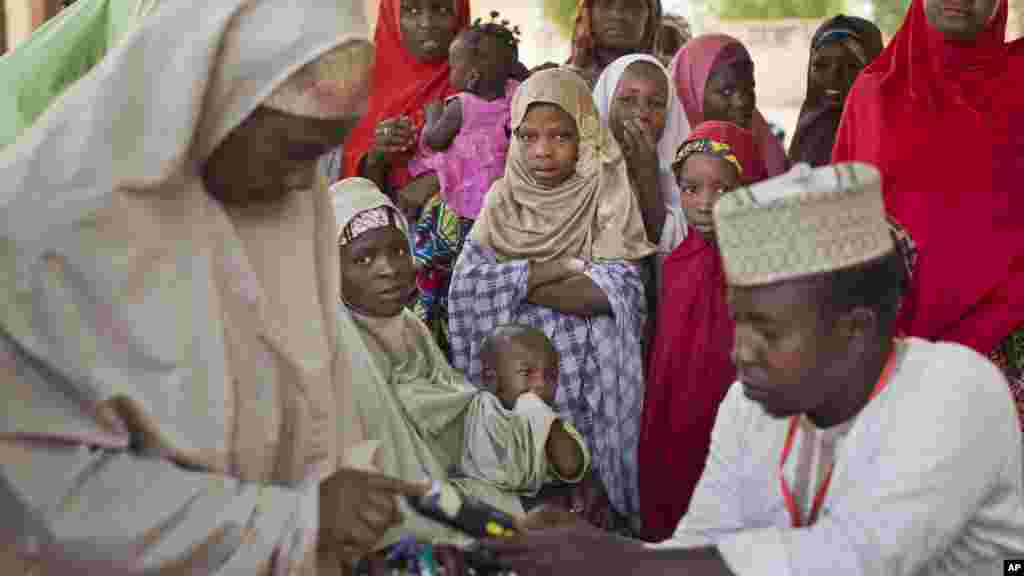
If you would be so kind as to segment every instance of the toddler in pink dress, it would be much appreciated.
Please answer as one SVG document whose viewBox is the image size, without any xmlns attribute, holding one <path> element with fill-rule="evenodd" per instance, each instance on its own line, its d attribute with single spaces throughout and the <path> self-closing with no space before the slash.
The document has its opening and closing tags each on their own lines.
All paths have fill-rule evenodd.
<svg viewBox="0 0 1024 576">
<path fill-rule="evenodd" d="M 478 20 L 455 39 L 449 48 L 450 84 L 458 93 L 443 103 L 435 102 L 426 107 L 426 118 L 418 152 L 408 166 L 413 178 L 432 171 L 438 176 L 441 189 L 438 195 L 427 201 L 419 213 L 414 233 L 419 296 L 412 309 L 432 330 L 443 351 L 448 352 L 447 323 L 447 294 L 451 271 L 491 185 L 503 176 L 510 139 L 510 110 L 513 94 L 528 72 L 518 59 L 518 28 L 509 29 L 506 21 L 497 22 L 497 12 L 491 12 L 492 22 L 484 23 Z"/>
<path fill-rule="evenodd" d="M 524 69 L 518 61 L 516 32 L 497 22 L 481 24 L 479 20 L 455 39 L 450 48 L 450 85 L 459 92 L 443 103 L 428 104 L 419 152 L 410 163 L 410 172 L 415 176 L 428 172 L 435 172 L 441 182 L 441 198 L 461 217 L 475 220 L 480 210 L 483 198 L 493 182 L 502 176 L 510 140 L 510 109 L 512 97 L 519 84 L 518 77 Z"/>
</svg>

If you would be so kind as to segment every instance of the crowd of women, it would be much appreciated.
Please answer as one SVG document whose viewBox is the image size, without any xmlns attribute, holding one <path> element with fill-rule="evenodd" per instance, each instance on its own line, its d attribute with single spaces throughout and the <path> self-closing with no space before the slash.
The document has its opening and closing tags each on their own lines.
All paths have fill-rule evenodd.
<svg viewBox="0 0 1024 576">
<path fill-rule="evenodd" d="M 423 478 L 451 478 L 465 491 L 517 516 L 542 502 L 564 505 L 610 531 L 657 542 L 671 536 L 702 473 L 718 406 L 734 380 L 733 333 L 711 211 L 722 192 L 781 174 L 798 162 L 868 161 L 883 171 L 887 211 L 912 281 L 899 318 L 907 335 L 960 342 L 990 356 L 1005 370 L 1024 423 L 1024 233 L 1014 193 L 1024 178 L 1022 44 L 1005 42 L 1007 0 L 965 0 L 952 9 L 940 0 L 913 0 L 906 22 L 887 47 L 870 21 L 839 15 L 824 22 L 811 40 L 806 100 L 788 153 L 758 110 L 753 57 L 739 40 L 719 33 L 694 37 L 655 0 L 580 0 L 569 60 L 528 70 L 518 61 L 519 30 L 496 14 L 471 23 L 469 0 L 382 0 L 372 47 L 345 3 L 232 0 L 211 5 L 189 0 L 150 8 L 128 36 L 41 114 L 0 156 L 5 181 L 0 331 L 5 379 L 0 503 L 24 528 L 10 533 L 12 565 L 154 566 L 187 571 L 343 566 L 408 534 L 458 543 L 458 534 L 401 515 L 392 494 L 419 494 Z M 500 344 L 533 333 L 551 347 Z M 523 363 L 503 373 L 506 353 Z M 516 373 L 524 383 L 506 400 Z"/>
</svg>

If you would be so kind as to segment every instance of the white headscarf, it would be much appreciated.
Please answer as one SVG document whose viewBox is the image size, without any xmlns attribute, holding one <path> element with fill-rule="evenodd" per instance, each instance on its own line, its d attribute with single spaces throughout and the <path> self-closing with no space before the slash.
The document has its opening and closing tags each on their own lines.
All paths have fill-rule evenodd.
<svg viewBox="0 0 1024 576">
<path fill-rule="evenodd" d="M 593 92 L 596 105 L 603 121 L 608 124 L 611 105 L 622 76 L 628 67 L 635 62 L 647 62 L 655 66 L 664 73 L 668 87 L 668 106 L 666 126 L 662 136 L 658 142 L 657 149 L 659 160 L 659 179 L 666 202 L 669 206 L 677 208 L 681 206 L 679 187 L 671 167 L 676 151 L 689 135 L 691 128 L 681 103 L 676 96 L 674 84 L 669 73 L 655 56 L 637 53 L 620 57 L 607 66 L 599 77 Z"/>
</svg>

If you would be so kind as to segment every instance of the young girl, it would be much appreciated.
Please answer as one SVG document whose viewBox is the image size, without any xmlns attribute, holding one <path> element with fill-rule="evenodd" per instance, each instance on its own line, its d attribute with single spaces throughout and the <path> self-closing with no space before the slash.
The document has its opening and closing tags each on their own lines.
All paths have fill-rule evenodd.
<svg viewBox="0 0 1024 576">
<path fill-rule="evenodd" d="M 745 46 L 734 38 L 721 34 L 697 36 L 687 43 L 675 57 L 671 69 L 677 92 L 692 127 L 711 120 L 730 122 L 753 132 L 758 154 L 769 176 L 776 176 L 786 171 L 788 162 L 782 143 L 773 133 L 756 106 L 754 63 Z"/>
<path fill-rule="evenodd" d="M 681 231 L 683 225 L 678 187 L 671 167 L 676 150 L 690 132 L 690 126 L 668 73 L 654 56 L 643 54 L 632 54 L 616 60 L 602 73 L 594 90 L 595 101 L 602 118 L 623 150 L 631 182 L 640 200 L 649 240 L 658 244 L 666 255 L 682 240 Z M 681 220 L 673 224 L 672 219 Z"/>
<path fill-rule="evenodd" d="M 448 354 L 447 295 L 451 271 L 490 185 L 503 174 L 509 142 L 510 103 L 523 69 L 518 59 L 517 31 L 496 20 L 486 23 L 477 20 L 471 27 L 460 34 L 452 44 L 450 52 L 450 84 L 458 93 L 443 104 L 435 102 L 428 106 L 419 152 L 408 167 L 413 178 L 433 171 L 440 182 L 440 193 L 429 200 L 420 211 L 415 233 L 418 297 L 413 310 L 432 330 L 443 351 Z M 498 18 L 498 12 L 491 12 L 492 19 Z"/>
<path fill-rule="evenodd" d="M 667 71 L 653 55 L 631 54 L 620 58 L 609 65 L 600 76 L 594 91 L 594 98 L 603 119 L 623 150 L 633 190 L 639 197 L 649 241 L 658 244 L 658 254 L 653 263 L 653 277 L 648 280 L 647 298 L 651 315 L 646 332 L 652 331 L 657 293 L 664 258 L 682 241 L 685 228 L 685 217 L 681 209 L 679 189 L 671 167 L 676 150 L 689 134 L 690 126 Z"/>
<path fill-rule="evenodd" d="M 725 122 L 707 122 L 697 127 L 679 150 L 673 165 L 680 189 L 687 225 L 684 241 L 665 259 L 655 339 L 651 347 L 639 453 L 640 463 L 641 502 L 646 538 L 657 541 L 669 538 L 686 509 L 693 490 L 703 470 L 717 408 L 736 375 L 730 359 L 733 331 L 726 304 L 724 277 L 714 239 L 711 210 L 720 193 L 751 181 L 751 175 L 764 172 L 758 165 L 752 132 Z"/>
<path fill-rule="evenodd" d="M 789 153 L 791 163 L 805 162 L 813 166 L 822 166 L 830 163 L 835 139 L 846 98 L 855 79 L 864 68 L 883 51 L 883 42 L 880 30 L 872 22 L 860 18 L 839 15 L 822 24 L 812 37 L 806 96 L 802 106 Z"/>
<path fill-rule="evenodd" d="M 480 344 L 498 325 L 520 323 L 540 328 L 552 340 L 561 357 L 557 405 L 581 432 L 594 452 L 595 467 L 617 510 L 628 517 L 637 511 L 636 472 L 636 447 L 643 394 L 641 336 L 647 313 L 639 263 L 655 251 L 647 240 L 639 204 L 631 189 L 624 160 L 614 140 L 601 123 L 588 86 L 577 74 L 562 68 L 535 72 L 519 89 L 512 104 L 513 138 L 505 176 L 493 186 L 453 273 L 450 304 L 453 363 L 475 383 L 481 383 Z"/>
</svg>

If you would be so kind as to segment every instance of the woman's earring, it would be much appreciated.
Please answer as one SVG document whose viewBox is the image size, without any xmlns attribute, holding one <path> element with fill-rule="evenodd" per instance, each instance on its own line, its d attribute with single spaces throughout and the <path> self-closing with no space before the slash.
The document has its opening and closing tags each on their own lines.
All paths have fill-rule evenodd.
<svg viewBox="0 0 1024 576">
<path fill-rule="evenodd" d="M 471 72 L 467 81 L 467 90 L 471 92 L 476 90 L 480 81 L 481 74 L 477 71 Z"/>
</svg>

